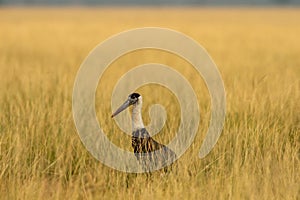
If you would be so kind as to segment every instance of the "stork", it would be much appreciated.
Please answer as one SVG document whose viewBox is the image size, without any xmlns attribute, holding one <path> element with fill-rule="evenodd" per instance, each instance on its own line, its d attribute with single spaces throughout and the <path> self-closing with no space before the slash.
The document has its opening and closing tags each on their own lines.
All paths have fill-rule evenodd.
<svg viewBox="0 0 300 200">
<path fill-rule="evenodd" d="M 114 117 L 124 110 L 130 106 L 133 106 L 131 117 L 132 119 L 132 146 L 134 150 L 134 153 L 138 161 L 144 162 L 144 165 L 148 165 L 150 163 L 159 163 L 164 165 L 168 160 L 172 159 L 173 162 L 176 158 L 176 154 L 170 149 L 166 146 L 158 142 L 153 139 L 145 128 L 143 122 L 141 113 L 142 105 L 142 96 L 137 93 L 133 93 L 129 95 L 127 100 L 113 113 L 111 117 Z M 144 158 L 147 154 L 151 162 L 146 162 Z"/>
</svg>

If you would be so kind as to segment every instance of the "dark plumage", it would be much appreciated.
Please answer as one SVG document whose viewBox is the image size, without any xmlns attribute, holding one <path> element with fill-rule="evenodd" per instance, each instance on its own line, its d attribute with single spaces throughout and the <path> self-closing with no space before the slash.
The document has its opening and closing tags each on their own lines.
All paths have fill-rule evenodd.
<svg viewBox="0 0 300 200">
<path fill-rule="evenodd" d="M 150 159 L 158 159 L 159 157 L 164 159 L 164 161 L 165 161 L 171 158 L 171 159 L 175 159 L 176 158 L 176 154 L 174 152 L 164 145 L 159 143 L 152 138 L 149 134 L 145 128 L 143 128 L 133 132 L 132 139 L 132 146 L 134 150 L 135 155 L 139 161 L 142 155 L 143 157 L 143 153 L 149 153 L 150 155 Z M 155 150 L 157 152 L 154 154 Z M 160 162 L 162 162 L 161 159 Z"/>
</svg>

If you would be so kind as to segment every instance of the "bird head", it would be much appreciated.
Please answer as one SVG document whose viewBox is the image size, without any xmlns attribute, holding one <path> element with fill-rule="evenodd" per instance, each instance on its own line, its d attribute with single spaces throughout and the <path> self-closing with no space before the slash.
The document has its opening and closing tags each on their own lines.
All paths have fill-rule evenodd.
<svg viewBox="0 0 300 200">
<path fill-rule="evenodd" d="M 133 93 L 129 95 L 127 100 L 113 113 L 111 117 L 113 118 L 114 117 L 127 108 L 132 105 L 136 105 L 140 104 L 142 100 L 142 96 L 140 94 L 136 93 Z"/>
</svg>

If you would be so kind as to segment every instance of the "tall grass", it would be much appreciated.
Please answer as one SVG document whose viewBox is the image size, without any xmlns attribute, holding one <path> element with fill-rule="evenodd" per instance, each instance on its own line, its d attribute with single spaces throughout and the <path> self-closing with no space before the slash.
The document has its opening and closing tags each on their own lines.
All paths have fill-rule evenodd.
<svg viewBox="0 0 300 200">
<path fill-rule="evenodd" d="M 300 26 L 300 10 L 289 8 L 284 9 L 210 8 L 160 9 L 148 8 L 65 8 L 61 9 L 33 8 L 0 8 L 0 145 L 0 199 L 7 199 L 150 199 L 299 199 L 299 128 Z M 201 123 L 195 140 L 190 148 L 176 163 L 177 169 L 166 175 L 156 172 L 149 176 L 142 174 L 128 174 L 110 169 L 93 158 L 82 144 L 74 126 L 71 109 L 73 83 L 80 65 L 90 50 L 100 42 L 112 35 L 124 30 L 144 26 L 159 26 L 176 29 L 192 37 L 206 48 L 217 64 L 224 80 L 227 97 L 227 113 L 225 127 L 217 144 L 211 153 L 201 161 L 197 156 L 209 123 L 210 113 L 209 95 L 200 77 L 194 75 L 192 67 L 179 58 L 164 52 L 150 51 L 132 53 L 121 58 L 108 69 L 107 74 L 100 82 L 97 92 L 96 105 L 98 118 L 112 141 L 125 149 L 130 150 L 130 137 L 122 133 L 110 118 L 110 94 L 116 81 L 123 72 L 138 64 L 152 62 L 164 63 L 174 67 L 187 77 L 196 91 L 201 111 Z M 139 89 L 144 97 L 144 119 L 149 124 L 148 108 L 153 103 L 160 103 L 166 107 L 168 114 L 167 128 L 163 129 L 162 133 L 155 136 L 160 142 L 166 143 L 172 138 L 178 122 L 178 105 L 172 103 L 173 96 L 162 88 L 151 85 Z"/>
</svg>

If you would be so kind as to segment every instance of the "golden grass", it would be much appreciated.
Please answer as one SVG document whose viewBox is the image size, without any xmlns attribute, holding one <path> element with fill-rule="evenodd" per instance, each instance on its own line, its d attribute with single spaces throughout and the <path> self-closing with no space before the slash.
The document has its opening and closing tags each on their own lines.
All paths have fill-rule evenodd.
<svg viewBox="0 0 300 200">
<path fill-rule="evenodd" d="M 157 8 L 65 8 L 61 9 L 33 8 L 0 8 L 0 76 L 1 80 L 0 99 L 0 195 L 2 199 L 177 199 L 299 199 L 299 128 L 300 26 L 300 9 L 285 8 L 254 9 L 240 8 Z M 71 109 L 73 83 L 80 65 L 91 49 L 106 38 L 121 31 L 142 26 L 158 26 L 172 28 L 191 36 L 206 48 L 217 64 L 224 80 L 227 96 L 227 114 L 225 126 L 219 141 L 211 153 L 201 161 L 197 156 L 209 121 L 209 98 L 201 77 L 195 77 L 191 67 L 175 56 L 156 51 L 138 52 L 123 57 L 109 68 L 111 78 L 102 80 L 106 84 L 108 95 L 103 95 L 100 83 L 97 93 L 97 115 L 112 140 L 125 149 L 130 149 L 130 137 L 121 133 L 110 117 L 110 96 L 109 92 L 122 72 L 117 70 L 121 68 L 125 71 L 138 64 L 154 61 L 167 64 L 177 69 L 189 79 L 197 93 L 202 114 L 200 127 L 195 140 L 190 148 L 176 163 L 178 169 L 162 177 L 160 172 L 154 172 L 151 176 L 122 173 L 106 167 L 91 156 L 82 144 L 74 126 Z M 146 122 L 150 122 L 146 111 L 150 104 L 158 102 L 166 106 L 169 116 L 178 111 L 178 106 L 171 103 L 172 94 L 165 98 L 158 94 L 164 89 L 152 85 L 139 90 L 144 96 L 144 113 Z M 168 128 L 156 136 L 159 141 L 167 142 L 176 128 L 177 119 L 170 118 Z M 148 95 L 154 90 L 156 95 Z"/>
</svg>

